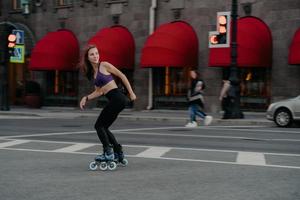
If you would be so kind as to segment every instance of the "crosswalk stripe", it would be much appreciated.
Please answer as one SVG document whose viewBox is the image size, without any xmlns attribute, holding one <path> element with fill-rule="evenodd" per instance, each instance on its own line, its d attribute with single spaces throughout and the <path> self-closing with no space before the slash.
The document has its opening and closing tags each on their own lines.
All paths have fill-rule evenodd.
<svg viewBox="0 0 300 200">
<path fill-rule="evenodd" d="M 94 144 L 84 143 L 79 143 L 75 144 L 62 148 L 54 150 L 54 152 L 74 152 L 78 151 L 94 146 Z"/>
<path fill-rule="evenodd" d="M 264 167 L 274 167 L 296 169 L 300 169 L 300 166 L 277 165 L 267 164 L 266 160 L 265 155 L 290 156 L 297 158 L 299 158 L 300 154 L 284 154 L 270 153 L 256 152 L 234 151 L 219 150 L 205 149 L 181 148 L 175 147 L 162 147 L 154 146 L 132 145 L 123 145 L 123 147 L 130 148 L 146 148 L 146 150 L 140 151 L 140 153 L 132 155 L 126 155 L 127 157 L 142 158 L 148 158 L 169 160 L 186 161 L 200 162 L 213 163 L 225 164 L 240 165 L 259 166 Z M 0 150 L 9 150 L 24 151 L 58 153 L 80 154 L 89 155 L 93 155 L 97 152 L 81 151 L 88 148 L 99 145 L 98 143 L 76 143 L 61 141 L 32 140 L 19 140 L 8 140 L 5 142 L 0 143 Z M 207 160 L 203 160 L 198 158 L 194 159 L 192 158 L 188 159 L 180 158 L 169 157 L 166 153 L 172 150 L 185 150 L 209 152 L 222 152 L 235 153 L 237 159 L 233 162 L 231 161 Z M 31 142 L 51 143 L 56 144 L 65 144 L 65 147 L 52 150 L 28 149 L 29 144 L 25 148 L 20 146 L 15 145 L 25 144 Z"/>
<path fill-rule="evenodd" d="M 11 141 L 0 143 L 0 148 L 4 148 L 16 145 L 27 143 L 30 141 L 26 140 L 14 140 L 12 141 Z"/>
<path fill-rule="evenodd" d="M 217 161 L 211 160 L 190 159 L 175 158 L 163 157 L 149 157 L 147 158 L 154 159 L 168 160 L 177 161 L 194 162 L 209 163 L 224 164 L 237 165 L 252 166 L 255 164 L 249 164 L 234 162 Z M 20 151 L 25 152 L 23 151 L 36 152 L 53 153 L 53 151 L 51 150 L 47 150 L 27 149 L 11 148 L 7 147 L 9 148 L 0 148 L 0 149 L 5 150 Z M 298 166 L 278 165 L 273 165 L 268 164 L 264 165 L 258 165 L 256 166 L 267 167 L 280 168 L 291 169 L 295 169 L 300 170 L 300 167 Z M 71 154 L 90 155 L 94 155 L 97 153 L 95 152 L 55 152 L 58 153 L 67 153 Z M 137 158 L 137 157 L 140 158 L 140 156 L 134 155 L 126 155 L 126 157 Z"/>
<path fill-rule="evenodd" d="M 136 155 L 138 157 L 156 158 L 163 156 L 164 154 L 171 150 L 171 148 L 161 147 L 151 147 L 146 150 Z"/>
<path fill-rule="evenodd" d="M 257 165 L 266 165 L 266 163 L 264 155 L 265 154 L 253 152 L 239 152 L 237 158 L 236 162 L 240 164 Z"/>
</svg>

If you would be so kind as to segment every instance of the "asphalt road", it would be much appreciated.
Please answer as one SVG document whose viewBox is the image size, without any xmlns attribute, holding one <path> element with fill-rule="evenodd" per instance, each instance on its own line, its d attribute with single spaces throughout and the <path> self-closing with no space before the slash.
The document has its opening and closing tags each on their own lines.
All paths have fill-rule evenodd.
<svg viewBox="0 0 300 200">
<path fill-rule="evenodd" d="M 291 200 L 300 199 L 300 128 L 285 129 L 273 127 L 251 126 L 212 126 L 189 129 L 175 122 L 145 121 L 127 121 L 120 118 L 111 128 L 117 138 L 123 145 L 129 161 L 129 165 L 125 167 L 119 167 L 114 171 L 89 171 L 88 165 L 101 150 L 96 134 L 93 128 L 95 118 L 87 117 L 52 119 L 33 117 L 0 120 L 0 195 L 3 200 L 18 199 L 32 200 L 39 199 L 130 199 L 155 200 L 159 199 L 236 200 L 258 200 Z"/>
</svg>

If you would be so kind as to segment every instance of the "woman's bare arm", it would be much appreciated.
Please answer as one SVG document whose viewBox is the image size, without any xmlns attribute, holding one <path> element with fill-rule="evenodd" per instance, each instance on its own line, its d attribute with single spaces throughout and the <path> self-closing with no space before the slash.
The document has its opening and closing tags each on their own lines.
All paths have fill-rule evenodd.
<svg viewBox="0 0 300 200">
<path fill-rule="evenodd" d="M 83 97 L 82 98 L 80 102 L 80 108 L 83 110 L 87 102 L 88 101 L 98 97 L 104 94 L 103 93 L 103 92 L 100 87 L 95 87 L 95 90 L 91 93 Z"/>
<path fill-rule="evenodd" d="M 129 82 L 126 76 L 119 70 L 111 64 L 107 62 L 103 62 L 104 65 L 106 69 L 109 73 L 113 74 L 121 79 L 126 88 L 129 93 L 130 98 L 132 101 L 136 99 L 136 95 L 135 95 Z"/>
</svg>

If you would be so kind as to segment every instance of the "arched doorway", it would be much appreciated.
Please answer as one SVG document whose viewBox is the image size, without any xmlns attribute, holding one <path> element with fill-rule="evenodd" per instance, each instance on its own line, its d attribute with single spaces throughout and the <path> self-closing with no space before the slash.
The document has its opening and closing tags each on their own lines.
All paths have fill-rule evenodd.
<svg viewBox="0 0 300 200">
<path fill-rule="evenodd" d="M 3 99 L 7 99 L 9 105 L 24 105 L 24 93 L 25 85 L 26 81 L 30 79 L 31 75 L 28 70 L 28 64 L 30 55 L 32 49 L 35 44 L 35 40 L 34 36 L 32 32 L 27 25 L 20 23 L 14 22 L 4 21 L 0 23 L 0 31 L 2 32 L 2 36 L 1 41 L 7 41 L 7 34 L 11 34 L 13 30 L 19 30 L 24 32 L 24 44 L 20 44 L 25 46 L 24 56 L 25 56 L 24 62 L 18 63 L 9 60 L 8 56 L 2 64 L 1 62 L 0 79 L 1 96 Z M 8 51 L 7 50 L 4 45 L 1 49 Z"/>
<path fill-rule="evenodd" d="M 272 34 L 267 24 L 257 17 L 251 16 L 238 18 L 237 27 L 237 65 L 239 70 L 241 85 L 240 83 L 241 106 L 242 110 L 257 111 L 264 111 L 270 103 L 271 97 L 271 78 L 272 56 Z M 209 67 L 222 67 L 224 75 L 228 77 L 229 68 L 231 64 L 230 55 L 230 48 L 211 48 L 209 54 Z"/>
<path fill-rule="evenodd" d="M 193 27 L 185 21 L 175 21 L 169 23 L 163 24 L 158 27 L 153 34 L 148 37 L 142 50 L 140 66 L 144 68 L 152 68 L 153 76 L 153 104 L 155 108 L 164 108 L 181 109 L 186 107 L 187 103 L 186 94 L 187 94 L 189 78 L 188 71 L 192 68 L 197 68 L 198 64 L 198 39 Z"/>
</svg>

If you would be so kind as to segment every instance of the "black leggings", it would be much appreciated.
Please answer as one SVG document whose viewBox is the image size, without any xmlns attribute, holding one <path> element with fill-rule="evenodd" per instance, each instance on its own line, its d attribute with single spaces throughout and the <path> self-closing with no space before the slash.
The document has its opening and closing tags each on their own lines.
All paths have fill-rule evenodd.
<svg viewBox="0 0 300 200">
<path fill-rule="evenodd" d="M 116 88 L 111 90 L 105 95 L 109 101 L 107 105 L 104 107 L 97 120 L 95 124 L 95 128 L 97 132 L 97 134 L 103 146 L 104 151 L 112 145 L 114 149 L 115 152 L 119 152 L 122 151 L 121 146 L 117 141 L 113 134 L 109 131 L 109 128 L 116 119 L 118 115 L 125 107 L 128 102 L 128 98 Z"/>
</svg>

